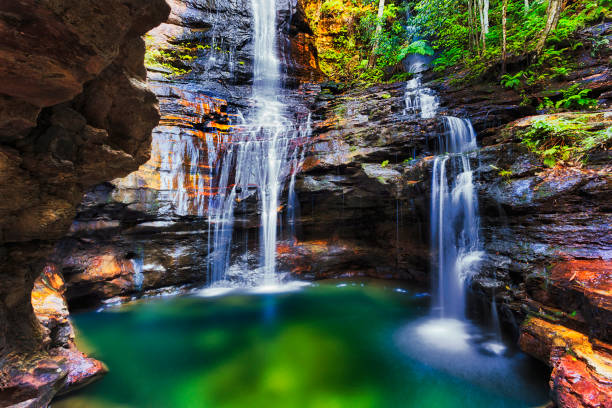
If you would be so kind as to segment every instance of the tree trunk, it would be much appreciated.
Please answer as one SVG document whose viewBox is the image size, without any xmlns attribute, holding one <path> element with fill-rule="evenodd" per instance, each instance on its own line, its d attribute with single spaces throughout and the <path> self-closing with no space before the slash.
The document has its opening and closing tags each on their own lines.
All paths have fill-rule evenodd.
<svg viewBox="0 0 612 408">
<path fill-rule="evenodd" d="M 385 0 L 379 0 L 378 8 L 377 21 L 376 27 L 374 35 L 374 42 L 368 63 L 369 68 L 373 68 L 376 61 L 375 53 L 379 45 L 379 37 L 382 30 L 382 21 L 384 12 Z"/>
<path fill-rule="evenodd" d="M 524 13 L 526 14 L 528 13 L 530 9 L 529 0 L 524 0 Z"/>
<path fill-rule="evenodd" d="M 482 52 L 484 52 L 486 48 L 486 35 L 489 31 L 489 0 L 477 0 L 479 9 L 479 13 L 481 29 L 480 38 L 482 45 Z"/>
<path fill-rule="evenodd" d="M 507 6 L 508 0 L 503 0 L 502 7 L 502 62 L 501 73 L 502 75 L 506 73 L 506 63 L 507 43 L 506 39 L 507 35 Z"/>
<path fill-rule="evenodd" d="M 547 9 L 547 19 L 546 24 L 540 36 L 538 43 L 536 47 L 536 54 L 540 55 L 545 45 L 547 39 L 551 31 L 555 29 L 559 20 L 562 9 L 562 0 L 550 0 Z"/>
<path fill-rule="evenodd" d="M 476 22 L 475 18 L 474 9 L 475 8 L 474 1 L 476 0 L 468 0 L 468 14 L 469 36 L 469 45 L 471 50 L 473 50 L 477 47 L 475 22 Z"/>
</svg>

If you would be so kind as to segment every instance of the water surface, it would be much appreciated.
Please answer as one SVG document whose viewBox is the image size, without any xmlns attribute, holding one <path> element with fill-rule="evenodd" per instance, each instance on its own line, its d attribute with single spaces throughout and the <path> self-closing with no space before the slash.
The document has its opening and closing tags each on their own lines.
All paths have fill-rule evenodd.
<svg viewBox="0 0 612 408">
<path fill-rule="evenodd" d="M 124 306 L 74 316 L 83 347 L 108 364 L 110 372 L 103 380 L 54 403 L 53 408 L 178 407 L 310 407 L 315 408 L 450 407 L 532 407 L 547 402 L 547 378 L 545 369 L 527 356 L 509 348 L 502 352 L 488 347 L 486 332 L 476 326 L 455 321 L 437 321 L 429 318 L 429 301 L 427 296 L 389 283 L 336 283 L 313 286 L 289 293 L 230 293 L 213 297 L 191 296 L 148 300 Z"/>
</svg>

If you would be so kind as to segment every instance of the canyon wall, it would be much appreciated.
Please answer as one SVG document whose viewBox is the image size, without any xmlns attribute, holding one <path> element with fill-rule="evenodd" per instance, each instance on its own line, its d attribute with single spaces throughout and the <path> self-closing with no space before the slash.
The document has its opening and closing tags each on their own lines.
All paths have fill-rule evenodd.
<svg viewBox="0 0 612 408">
<path fill-rule="evenodd" d="M 148 159 L 152 129 L 160 119 L 155 94 L 147 89 L 143 60 L 145 49 L 141 35 L 166 19 L 170 9 L 163 0 L 113 0 L 103 3 L 85 0 L 47 1 L 15 0 L 0 5 L 0 205 L 0 380 L 2 406 L 27 400 L 42 407 L 58 390 L 86 381 L 70 370 L 82 364 L 92 364 L 93 375 L 102 370 L 98 363 L 88 360 L 77 351 L 68 333 L 41 325 L 34 315 L 31 298 L 35 279 L 40 276 L 56 242 L 68 231 L 85 190 L 97 183 L 130 173 Z"/>
<path fill-rule="evenodd" d="M 153 131 L 150 160 L 129 176 L 96 186 L 87 192 L 68 235 L 57 247 L 54 264 L 66 279 L 68 300 L 74 308 L 89 307 L 105 302 L 202 285 L 207 281 L 206 269 L 209 241 L 212 234 L 207 218 L 209 197 L 221 193 L 209 185 L 211 145 L 220 151 L 234 128 L 239 125 L 251 106 L 253 60 L 252 15 L 251 2 L 238 0 L 223 2 L 174 1 L 168 21 L 146 34 L 148 81 L 160 102 L 161 122 Z M 306 123 L 308 116 L 307 99 L 312 99 L 307 81 L 321 80 L 312 33 L 305 22 L 301 2 L 281 1 L 277 3 L 278 42 L 283 84 L 282 99 L 288 108 L 289 119 L 298 125 Z M 253 196 L 236 209 L 235 248 L 249 235 L 254 255 L 247 261 L 255 264 L 258 217 L 255 200 Z"/>
<path fill-rule="evenodd" d="M 312 120 L 312 135 L 302 171 L 295 182 L 301 211 L 295 230 L 277 243 L 279 271 L 307 280 L 348 276 L 406 279 L 430 287 L 430 203 L 433 156 L 445 131 L 442 115 L 470 118 L 478 135 L 480 150 L 469 153 L 479 195 L 484 256 L 479 273 L 470 280 L 470 315 L 488 316 L 493 298 L 505 325 L 520 335 L 523 349 L 554 367 L 552 383 L 555 401 L 562 406 L 595 406 L 605 395 L 610 347 L 610 289 L 612 249 L 611 167 L 610 146 L 602 146 L 580 166 L 569 165 L 550 168 L 520 141 L 535 122 L 563 117 L 583 120 L 588 132 L 609 128 L 612 84 L 608 50 L 595 59 L 588 45 L 574 52 L 580 68 L 563 80 L 552 82 L 536 98 L 560 96 L 559 90 L 576 83 L 592 89 L 591 97 L 598 99 L 598 113 L 538 116 L 534 103 L 526 103 L 523 96 L 491 82 L 461 86 L 425 73 L 424 81 L 441 97 L 437 117 L 425 120 L 406 112 L 405 83 L 382 84 L 367 88 L 344 90 L 337 83 L 321 82 L 313 36 L 305 20 L 302 2 L 278 2 L 279 36 L 285 91 L 282 97 L 295 124 Z M 150 161 L 129 149 L 121 136 L 114 146 L 132 156 L 131 175 L 89 188 L 66 237 L 58 244 L 46 270 L 65 279 L 65 294 L 74 309 L 205 284 L 210 231 L 206 216 L 208 197 L 217 193 L 206 184 L 211 141 L 218 141 L 239 124 L 250 103 L 252 71 L 251 4 L 239 1 L 217 2 L 174 1 L 168 21 L 146 35 L 148 80 L 160 102 L 161 122 L 153 131 Z M 234 236 L 233 269 L 228 273 L 238 275 L 257 264 L 258 209 L 252 196 L 237 206 Z M 103 122 L 93 115 L 86 100 L 78 98 L 68 107 L 92 121 L 90 127 Z M 583 393 L 568 378 L 578 371 L 593 394 Z M 47 130 L 60 121 L 50 109 L 42 123 Z M 610 37 L 610 23 L 589 29 Z M 98 177 L 101 170 L 94 166 L 88 167 Z M 93 162 L 107 158 L 97 153 Z"/>
</svg>

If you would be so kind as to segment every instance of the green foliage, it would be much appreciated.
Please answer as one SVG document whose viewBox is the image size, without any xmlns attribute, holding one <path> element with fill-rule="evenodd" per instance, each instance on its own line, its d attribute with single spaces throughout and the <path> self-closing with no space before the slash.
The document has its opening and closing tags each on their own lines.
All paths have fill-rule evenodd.
<svg viewBox="0 0 612 408">
<path fill-rule="evenodd" d="M 405 2 L 397 0 L 387 0 L 385 6 L 382 18 L 378 20 L 377 11 L 378 2 L 371 0 L 324 0 L 318 7 L 316 2 L 307 3 L 305 10 L 311 28 L 316 35 L 321 70 L 332 79 L 347 82 L 372 83 L 376 82 L 404 80 L 410 76 L 402 70 L 401 62 L 410 54 L 433 55 L 435 51 L 425 39 L 416 38 L 409 33 L 407 29 Z M 379 23 L 382 30 L 377 34 L 376 28 Z"/>
<path fill-rule="evenodd" d="M 418 40 L 409 44 L 406 48 L 406 54 L 416 54 L 429 56 L 433 56 L 435 52 L 431 46 L 424 40 Z"/>
<path fill-rule="evenodd" d="M 333 16 L 338 14 L 342 12 L 344 8 L 344 2 L 341 0 L 325 0 L 321 6 L 320 12 L 324 16 Z"/>
<path fill-rule="evenodd" d="M 539 38 L 546 21 L 546 12 L 548 1 L 530 1 L 530 10 L 525 12 L 523 0 L 508 0 L 506 44 L 508 58 L 522 59 L 528 65 L 519 73 L 510 73 L 501 81 L 505 87 L 516 89 L 525 86 L 531 86 L 552 79 L 565 77 L 574 69 L 571 51 L 584 46 L 582 42 L 576 40 L 576 31 L 596 22 L 600 22 L 610 17 L 610 0 L 579 0 L 571 3 L 562 11 L 557 27 L 550 34 L 544 50 L 537 59 L 532 59 Z M 490 30 L 486 37 L 486 49 L 479 40 L 480 24 L 477 17 L 474 26 L 470 28 L 468 16 L 468 0 L 414 0 L 408 3 L 413 16 L 408 24 L 418 29 L 413 38 L 426 39 L 435 52 L 434 69 L 438 72 L 460 72 L 463 80 L 477 79 L 490 70 L 498 70 L 502 54 L 502 38 L 501 15 L 502 1 L 491 1 L 489 13 Z M 602 37 L 595 37 L 591 42 L 593 55 L 597 55 L 610 41 Z"/>
<path fill-rule="evenodd" d="M 389 160 L 385 160 L 381 163 L 381 167 L 384 168 L 387 166 L 388 166 L 389 162 Z"/>
<path fill-rule="evenodd" d="M 389 79 L 389 82 L 394 82 L 405 81 L 409 80 L 413 78 L 414 74 L 406 72 L 403 72 L 395 74 Z"/>
<path fill-rule="evenodd" d="M 307 2 L 305 8 L 309 23 L 316 36 L 321 68 L 330 78 L 347 82 L 380 82 L 384 80 L 401 80 L 403 72 L 401 62 L 410 54 L 432 55 L 434 71 L 448 73 L 451 81 L 476 80 L 486 74 L 498 74 L 502 55 L 501 0 L 492 0 L 489 13 L 490 30 L 486 37 L 486 49 L 477 38 L 480 30 L 478 18 L 470 28 L 467 0 L 386 0 L 383 16 L 379 21 L 377 14 L 377 0 L 324 0 L 321 2 Z M 536 45 L 546 21 L 547 0 L 531 0 L 528 12 L 524 8 L 524 0 L 508 0 L 506 41 L 508 59 L 522 64 L 519 71 L 510 71 L 501 80 L 504 87 L 519 91 L 567 76 L 578 67 L 574 51 L 582 47 L 590 47 L 593 56 L 599 55 L 609 44 L 609 39 L 602 36 L 578 40 L 575 32 L 594 23 L 610 18 L 610 0 L 579 0 L 569 3 L 562 12 L 556 28 L 549 35 L 544 48 L 539 56 L 535 55 Z M 382 31 L 377 33 L 376 28 L 379 23 Z"/>
<path fill-rule="evenodd" d="M 561 162 L 579 163 L 588 157 L 588 153 L 594 150 L 608 147 L 612 142 L 612 127 L 595 129 L 589 122 L 589 115 L 584 115 L 571 118 L 552 118 L 537 120 L 522 134 L 522 144 L 541 157 L 543 163 L 550 168 Z"/>
<path fill-rule="evenodd" d="M 590 53 L 592 57 L 597 57 L 603 49 L 608 48 L 610 43 L 609 39 L 601 37 L 594 37 L 590 39 L 591 41 L 591 53 Z"/>
<path fill-rule="evenodd" d="M 558 91 L 561 93 L 560 99 L 554 102 L 548 97 L 544 97 L 538 108 L 540 110 L 547 110 L 551 112 L 556 112 L 566 110 L 587 110 L 596 108 L 597 104 L 597 100 L 586 96 L 592 91 L 589 89 L 584 89 L 578 84 L 572 84 L 568 89 Z"/>
<path fill-rule="evenodd" d="M 180 76 L 185 75 L 191 71 L 190 63 L 195 60 L 211 52 L 220 53 L 229 53 L 229 50 L 224 50 L 218 46 L 213 48 L 209 45 L 188 40 L 186 41 L 182 40 L 180 41 L 172 40 L 170 45 L 166 45 L 166 48 L 161 48 L 158 42 L 152 36 L 148 34 L 144 36 L 146 46 L 145 61 L 146 66 L 152 68 L 160 68 L 168 72 L 166 76 Z M 245 63 L 240 60 L 239 64 L 243 65 Z"/>
<path fill-rule="evenodd" d="M 596 99 L 588 98 L 587 95 L 592 90 L 588 89 L 581 89 L 580 84 L 574 84 L 567 89 L 561 91 L 562 95 L 562 99 L 558 101 L 555 105 L 557 109 L 561 108 L 568 109 L 576 108 L 581 109 L 587 108 L 591 109 L 596 107 L 597 101 Z"/>
<path fill-rule="evenodd" d="M 513 174 L 514 173 L 510 170 L 500 170 L 498 173 L 499 176 L 507 180 L 510 179 Z"/>
<path fill-rule="evenodd" d="M 501 85 L 507 88 L 514 89 L 512 88 L 517 88 L 521 83 L 521 79 L 524 75 L 524 71 L 521 71 L 514 75 L 512 75 L 506 74 L 502 76 L 501 81 Z"/>
</svg>

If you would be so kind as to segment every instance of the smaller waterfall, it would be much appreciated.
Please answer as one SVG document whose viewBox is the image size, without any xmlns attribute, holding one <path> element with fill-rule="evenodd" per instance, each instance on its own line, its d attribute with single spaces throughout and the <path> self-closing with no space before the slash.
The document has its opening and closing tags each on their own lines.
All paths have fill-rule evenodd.
<svg viewBox="0 0 612 408">
<path fill-rule="evenodd" d="M 435 91 L 422 85 L 422 80 L 423 72 L 427 70 L 429 66 L 429 58 L 425 56 L 416 54 L 412 54 L 407 57 L 404 62 L 407 72 L 414 75 L 412 79 L 406 82 L 405 96 L 405 105 L 404 114 L 412 116 L 416 116 L 420 114 L 420 118 L 429 119 L 435 117 L 439 104 L 438 97 Z M 414 30 L 412 27 L 408 29 Z"/>
<path fill-rule="evenodd" d="M 434 160 L 432 178 L 431 213 L 431 245 L 434 253 L 433 266 L 434 264 L 437 290 L 434 297 L 434 306 L 441 317 L 452 317 L 460 319 L 464 318 L 465 298 L 465 283 L 474 273 L 483 254 L 479 238 L 478 202 L 473 182 L 473 173 L 466 153 L 477 148 L 476 135 L 469 120 L 452 117 L 445 117 L 445 137 L 441 141 L 440 151 L 448 154 L 437 156 Z"/>
<path fill-rule="evenodd" d="M 438 98 L 432 89 L 422 86 L 422 75 L 417 72 L 411 80 L 407 81 L 405 95 L 405 114 L 410 115 L 416 115 L 420 113 L 420 117 L 424 119 L 434 118 L 439 105 Z M 411 70 L 417 68 L 411 66 Z"/>
</svg>

